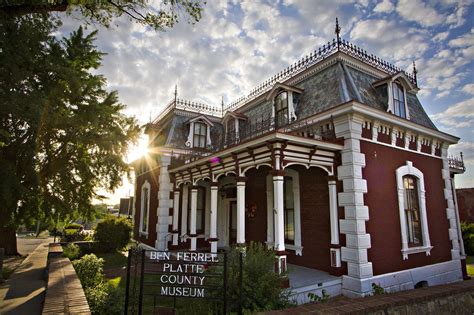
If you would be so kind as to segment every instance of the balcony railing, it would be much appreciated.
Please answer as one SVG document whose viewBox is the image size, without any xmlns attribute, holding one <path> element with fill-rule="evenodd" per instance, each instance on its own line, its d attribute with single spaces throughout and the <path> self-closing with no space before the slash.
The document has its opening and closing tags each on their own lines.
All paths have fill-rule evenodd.
<svg viewBox="0 0 474 315">
<path fill-rule="evenodd" d="M 465 171 L 465 167 L 463 159 L 463 156 L 462 151 L 459 156 L 449 156 L 448 159 L 449 168 L 454 171 L 461 172 L 463 173 Z"/>
<path fill-rule="evenodd" d="M 308 124 L 304 125 L 300 123 L 287 124 L 283 126 L 275 126 L 274 118 L 267 118 L 265 119 L 261 119 L 252 124 L 248 124 L 240 127 L 239 132 L 232 131 L 225 134 L 217 134 L 212 137 L 211 138 L 212 145 L 205 148 L 194 148 L 187 150 L 183 156 L 186 159 L 190 159 L 192 160 L 211 155 L 216 152 L 235 146 L 244 142 L 266 134 L 275 130 L 284 133 L 297 135 L 324 141 L 334 141 L 335 137 L 334 128 L 331 121 L 325 121 L 324 123 L 308 125 Z"/>
</svg>

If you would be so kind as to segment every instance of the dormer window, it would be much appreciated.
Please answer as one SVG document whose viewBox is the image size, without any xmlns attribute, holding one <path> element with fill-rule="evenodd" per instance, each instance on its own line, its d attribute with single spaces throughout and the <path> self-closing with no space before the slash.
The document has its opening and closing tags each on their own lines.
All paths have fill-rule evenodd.
<svg viewBox="0 0 474 315">
<path fill-rule="evenodd" d="M 284 92 L 280 92 L 275 98 L 275 122 L 277 126 L 281 126 L 285 125 L 289 122 L 288 117 L 288 94 L 285 90 Z"/>
<path fill-rule="evenodd" d="M 206 148 L 207 132 L 207 126 L 205 123 L 201 122 L 194 122 L 193 148 Z"/>
<path fill-rule="evenodd" d="M 274 119 L 274 123 L 276 127 L 280 127 L 292 122 L 297 119 L 296 112 L 298 97 L 303 91 L 302 89 L 292 86 L 287 85 L 280 83 L 276 83 L 272 89 L 267 96 L 267 100 L 272 100 L 273 105 L 272 112 L 272 116 Z"/>
<path fill-rule="evenodd" d="M 397 82 L 393 82 L 392 87 L 393 96 L 393 100 L 394 114 L 403 118 L 406 118 L 405 101 L 404 90 L 403 86 L 399 83 Z"/>
<path fill-rule="evenodd" d="M 191 119 L 185 124 L 189 124 L 189 131 L 186 143 L 184 144 L 188 147 L 205 149 L 212 145 L 211 143 L 210 132 L 211 127 L 214 125 L 206 116 L 202 115 Z"/>
<path fill-rule="evenodd" d="M 372 83 L 373 87 L 377 90 L 382 101 L 386 102 L 388 112 L 405 119 L 410 119 L 410 115 L 407 104 L 407 93 L 411 93 L 415 94 L 418 90 L 417 86 L 411 82 L 407 76 L 402 72 L 386 77 Z"/>
</svg>

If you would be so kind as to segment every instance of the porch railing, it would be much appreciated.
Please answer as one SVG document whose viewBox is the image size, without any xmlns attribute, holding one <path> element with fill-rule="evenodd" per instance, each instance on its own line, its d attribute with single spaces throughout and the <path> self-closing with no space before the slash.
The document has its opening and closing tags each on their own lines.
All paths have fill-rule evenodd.
<svg viewBox="0 0 474 315">
<path fill-rule="evenodd" d="M 235 146 L 245 141 L 253 139 L 275 130 L 284 133 L 296 135 L 324 141 L 333 141 L 336 139 L 333 126 L 332 121 L 328 121 L 318 124 L 310 124 L 294 123 L 281 126 L 275 125 L 274 118 L 259 119 L 254 123 L 245 125 L 240 127 L 239 132 L 231 131 L 224 134 L 218 134 L 211 138 L 212 145 L 205 148 L 193 148 L 186 151 L 183 155 L 186 159 L 195 159 L 211 155 L 216 152 Z"/>
<path fill-rule="evenodd" d="M 464 172 L 465 171 L 465 167 L 463 159 L 463 153 L 461 152 L 459 156 L 449 156 L 448 159 L 449 168 L 452 170 L 460 172 Z"/>
</svg>

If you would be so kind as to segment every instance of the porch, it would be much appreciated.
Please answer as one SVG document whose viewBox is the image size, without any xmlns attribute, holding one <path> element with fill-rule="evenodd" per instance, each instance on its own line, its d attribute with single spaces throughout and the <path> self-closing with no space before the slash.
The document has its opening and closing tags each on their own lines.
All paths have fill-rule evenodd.
<svg viewBox="0 0 474 315">
<path fill-rule="evenodd" d="M 276 251 L 276 271 L 280 273 L 286 271 L 288 262 L 297 265 L 323 270 L 336 274 L 340 274 L 341 263 L 339 237 L 336 181 L 334 177 L 336 153 L 343 147 L 337 144 L 285 134 L 273 133 L 186 164 L 169 170 L 173 176 L 175 189 L 174 194 L 171 237 L 168 241 L 168 248 L 186 248 L 191 250 L 206 247 L 215 252 L 220 248 L 232 245 L 243 246 L 250 240 L 265 243 Z M 318 280 L 316 273 L 312 273 L 310 286 Z M 305 276 L 295 276 L 296 283 Z M 300 268 L 296 274 L 302 273 Z M 299 288 L 307 286 L 303 283 Z"/>
<path fill-rule="evenodd" d="M 290 288 L 292 292 L 291 298 L 295 300 L 298 305 L 310 302 L 307 294 L 312 293 L 322 297 L 322 294 L 323 289 L 331 298 L 342 294 L 342 278 L 338 276 L 333 276 L 326 272 L 292 264 L 288 264 L 288 275 L 290 282 Z"/>
</svg>

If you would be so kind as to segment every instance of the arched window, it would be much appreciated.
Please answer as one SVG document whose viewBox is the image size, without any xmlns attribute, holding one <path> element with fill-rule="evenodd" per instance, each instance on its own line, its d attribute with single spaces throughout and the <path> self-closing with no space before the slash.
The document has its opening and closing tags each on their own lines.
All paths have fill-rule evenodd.
<svg viewBox="0 0 474 315">
<path fill-rule="evenodd" d="M 405 118 L 406 118 L 404 90 L 403 86 L 399 83 L 394 81 L 392 86 L 393 98 L 394 114 L 400 117 Z"/>
<path fill-rule="evenodd" d="M 144 235 L 148 235 L 148 231 L 150 200 L 150 184 L 148 181 L 144 181 L 146 182 L 142 185 L 141 191 L 140 216 L 140 227 L 139 232 Z"/>
<path fill-rule="evenodd" d="M 277 127 L 286 125 L 289 121 L 288 118 L 288 93 L 286 91 L 279 93 L 275 98 L 275 123 Z"/>
<path fill-rule="evenodd" d="M 406 220 L 406 225 L 408 241 L 408 246 L 413 247 L 422 245 L 421 223 L 420 218 L 418 189 L 417 184 L 417 180 L 414 176 L 408 175 L 403 177 L 404 191 L 404 204 Z"/>
<path fill-rule="evenodd" d="M 399 208 L 402 247 L 401 251 L 404 259 L 408 259 L 409 254 L 424 252 L 429 255 L 432 248 L 430 241 L 429 234 L 427 216 L 425 190 L 423 173 L 413 165 L 412 161 L 407 161 L 406 165 L 399 167 L 396 171 L 397 188 Z"/>
</svg>

